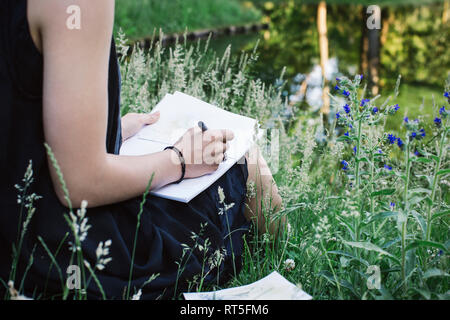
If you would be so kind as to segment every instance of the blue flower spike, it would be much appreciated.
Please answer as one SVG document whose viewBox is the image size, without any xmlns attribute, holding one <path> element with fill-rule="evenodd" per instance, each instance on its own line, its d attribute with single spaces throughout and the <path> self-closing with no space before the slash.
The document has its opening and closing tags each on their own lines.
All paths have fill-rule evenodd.
<svg viewBox="0 0 450 320">
<path fill-rule="evenodd" d="M 341 163 L 343 166 L 342 170 L 345 171 L 349 170 L 348 169 L 348 165 L 349 165 L 347 161 L 343 160 L 342 159 Z"/>
<path fill-rule="evenodd" d="M 348 104 L 347 104 L 343 106 L 344 111 L 348 114 L 349 114 L 351 110 Z"/>
</svg>

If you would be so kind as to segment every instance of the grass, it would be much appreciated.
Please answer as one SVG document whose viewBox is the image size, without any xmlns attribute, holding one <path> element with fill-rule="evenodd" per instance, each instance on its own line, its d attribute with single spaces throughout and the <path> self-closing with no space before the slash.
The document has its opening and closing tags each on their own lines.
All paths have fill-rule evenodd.
<svg viewBox="0 0 450 320">
<path fill-rule="evenodd" d="M 234 25 L 240 25 L 257 22 L 261 19 L 261 13 L 256 9 L 247 3 L 246 7 L 240 0 L 172 0 L 168 1 L 152 0 L 118 0 L 116 3 L 116 26 L 122 28 L 131 39 L 134 39 L 151 36 L 154 30 L 162 29 L 166 33 L 177 33 L 184 32 L 186 28 L 190 31 L 209 28 L 216 28 Z"/>
<path fill-rule="evenodd" d="M 283 86 L 272 87 L 251 76 L 251 69 L 257 58 L 257 51 L 235 57 L 228 48 L 222 56 L 217 56 L 200 42 L 192 46 L 182 42 L 168 49 L 155 42 L 147 54 L 136 47 L 131 57 L 122 56 L 121 65 L 123 80 L 122 103 L 126 111 L 147 112 L 168 92 L 179 90 L 236 113 L 258 118 L 263 126 L 269 126 L 279 134 L 279 152 L 264 155 L 272 169 L 278 167 L 275 178 L 283 198 L 284 209 L 277 214 L 287 216 L 292 229 L 276 239 L 263 235 L 246 238 L 242 271 L 228 283 L 226 287 L 246 284 L 258 280 L 276 270 L 317 299 L 449 299 L 449 186 L 448 134 L 450 130 L 449 101 L 442 101 L 442 92 L 436 99 L 446 104 L 445 109 L 431 110 L 428 102 L 423 109 L 412 109 L 408 90 L 420 90 L 416 87 L 409 87 L 394 101 L 384 104 L 386 95 L 381 99 L 370 101 L 361 107 L 361 85 L 359 77 L 352 79 L 342 78 L 339 83 L 340 91 L 344 89 L 350 93 L 346 99 L 351 111 L 339 110 L 341 117 L 332 125 L 344 128 L 349 134 L 336 135 L 334 129 L 325 133 L 325 141 L 317 140 L 315 136 L 324 134 L 322 119 L 315 114 L 295 109 L 297 127 L 287 131 L 287 120 L 283 118 L 285 103 L 282 97 Z M 196 244 L 192 247 L 184 246 L 183 255 L 178 263 L 180 277 L 186 259 L 196 249 L 204 253 L 205 267 L 210 266 L 208 250 Z M 217 285 L 202 282 L 210 270 L 206 270 L 190 281 L 190 291 L 220 289 Z M 76 250 L 77 264 L 82 266 L 82 230 L 73 227 L 77 241 Z M 389 143 L 387 121 L 395 123 L 397 129 L 402 127 L 393 143 Z M 414 120 L 413 111 L 421 113 L 420 121 L 406 123 L 401 120 L 405 112 Z M 74 224 L 82 224 L 84 212 L 70 215 Z M 127 51 L 125 37 L 118 39 L 118 51 Z M 438 127 L 432 120 L 439 116 L 442 124 Z M 431 92 L 424 88 L 422 93 L 428 100 Z M 427 129 L 425 137 L 420 136 L 422 127 Z M 261 146 L 264 153 L 268 149 L 264 140 Z M 401 108 L 396 113 L 393 107 L 398 102 Z M 267 210 L 263 210 L 266 217 L 272 214 Z M 418 133 L 418 138 L 412 138 L 412 132 Z M 97 279 L 89 269 L 90 278 Z M 395 98 L 398 87 L 392 91 Z M 82 292 L 76 298 L 84 299 Z"/>
</svg>

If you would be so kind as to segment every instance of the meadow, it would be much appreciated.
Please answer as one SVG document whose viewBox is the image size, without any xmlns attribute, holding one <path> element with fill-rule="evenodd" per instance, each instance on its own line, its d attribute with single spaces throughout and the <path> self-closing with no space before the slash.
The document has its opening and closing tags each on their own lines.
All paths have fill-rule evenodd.
<svg viewBox="0 0 450 320">
<path fill-rule="evenodd" d="M 156 42 L 148 54 L 136 48 L 131 58 L 122 60 L 122 70 L 124 75 L 123 100 L 125 111 L 148 112 L 167 92 L 182 91 L 231 111 L 260 119 L 262 126 L 279 132 L 279 154 L 270 154 L 272 142 L 264 141 L 261 146 L 271 167 L 278 168 L 275 178 L 283 196 L 284 208 L 279 214 L 287 215 L 292 228 L 275 240 L 264 234 L 248 240 L 243 270 L 227 285 L 234 286 L 253 282 L 276 270 L 317 299 L 448 299 L 449 281 L 449 168 L 448 147 L 449 115 L 449 82 L 439 97 L 426 97 L 426 106 L 416 108 L 424 113 L 407 114 L 407 106 L 402 105 L 401 84 L 399 80 L 391 95 L 370 100 L 364 98 L 364 79 L 358 76 L 351 80 L 343 76 L 332 87 L 332 103 L 339 112 L 330 129 L 324 124 L 320 115 L 302 110 L 293 110 L 293 116 L 286 117 L 287 100 L 282 95 L 284 81 L 272 87 L 252 76 L 252 65 L 258 60 L 258 50 L 233 57 L 229 48 L 221 57 L 209 51 L 207 42 L 190 45 L 182 40 L 175 46 L 167 49 Z M 385 124 L 393 118 L 397 121 L 397 128 L 402 127 L 402 135 L 397 136 Z M 161 58 L 164 50 L 169 50 L 169 57 L 165 60 Z M 122 37 L 121 45 L 127 47 Z"/>
<path fill-rule="evenodd" d="M 268 234 L 260 235 L 254 229 L 246 241 L 243 269 L 225 287 L 249 284 L 276 270 L 316 299 L 449 299 L 449 181 L 450 173 L 448 151 L 450 83 L 442 90 L 441 96 L 432 99 L 428 96 L 421 113 L 409 114 L 400 97 L 402 88 L 400 78 L 390 96 L 366 99 L 363 76 L 348 78 L 342 75 L 331 84 L 331 101 L 337 112 L 331 124 L 325 123 L 320 114 L 294 107 L 287 114 L 288 100 L 282 94 L 286 84 L 282 73 L 275 85 L 268 85 L 253 75 L 252 68 L 258 59 L 258 50 L 232 56 L 230 47 L 220 57 L 208 48 L 208 41 L 189 43 L 183 38 L 173 47 L 164 47 L 155 41 L 147 53 L 135 46 L 131 55 L 125 35 L 120 33 L 117 41 L 122 73 L 122 112 L 150 112 L 154 105 L 167 93 L 178 90 L 194 96 L 227 110 L 259 119 L 262 127 L 276 133 L 272 141 L 261 141 L 260 147 L 274 172 L 285 205 L 277 215 L 286 215 L 291 226 L 275 239 Z M 73 232 L 74 259 L 89 280 L 97 282 L 96 273 L 108 267 L 110 241 L 99 243 L 97 264 L 91 266 L 83 261 L 83 242 L 89 230 L 86 218 L 86 208 L 67 212 L 67 220 Z M 24 176 L 25 186 L 18 188 L 21 209 L 26 215 L 20 230 L 23 235 L 33 214 L 32 206 L 38 195 L 26 195 L 27 185 L 32 183 L 32 168 Z M 203 284 L 206 271 L 189 282 L 191 292 L 223 288 L 213 284 Z M 186 247 L 186 254 L 191 250 L 204 250 L 206 269 L 213 253 L 196 243 Z M 393 132 L 385 123 L 395 118 L 402 133 Z M 133 292 L 128 288 L 124 299 L 139 298 L 139 291 Z M 264 216 L 273 216 L 265 207 L 267 199 L 262 199 Z M 74 298 L 86 299 L 85 291 L 79 290 Z M 221 197 L 224 215 L 229 203 Z M 17 298 L 21 292 L 11 290 L 11 297 Z M 62 298 L 70 297 L 67 289 Z M 20 250 L 20 240 L 15 249 Z M 280 148 L 274 152 L 273 145 Z M 54 253 L 48 252 L 50 260 Z"/>
</svg>

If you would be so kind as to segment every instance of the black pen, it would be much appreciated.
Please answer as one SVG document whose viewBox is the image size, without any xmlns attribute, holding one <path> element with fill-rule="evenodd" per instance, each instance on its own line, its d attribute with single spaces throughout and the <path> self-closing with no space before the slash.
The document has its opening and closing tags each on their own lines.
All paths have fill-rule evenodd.
<svg viewBox="0 0 450 320">
<path fill-rule="evenodd" d="M 205 124 L 203 121 L 199 121 L 198 124 L 198 125 L 201 129 L 203 133 L 204 132 L 208 130 L 207 126 Z"/>
</svg>

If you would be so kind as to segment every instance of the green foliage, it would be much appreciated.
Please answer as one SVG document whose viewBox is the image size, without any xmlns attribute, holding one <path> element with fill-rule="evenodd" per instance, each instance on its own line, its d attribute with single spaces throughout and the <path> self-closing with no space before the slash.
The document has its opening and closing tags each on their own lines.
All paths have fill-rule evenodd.
<svg viewBox="0 0 450 320">
<path fill-rule="evenodd" d="M 233 25 L 240 25 L 259 21 L 261 15 L 259 11 L 250 6 L 245 7 L 239 0 L 172 0 L 168 1 L 154 0 L 118 0 L 116 3 L 116 30 L 120 27 L 133 39 L 151 36 L 154 30 L 162 29 L 166 33 L 184 32 L 186 28 L 192 30 L 221 27 Z"/>
<path fill-rule="evenodd" d="M 382 48 L 381 55 L 381 73 L 382 77 L 388 80 L 393 79 L 395 74 L 401 74 L 406 78 L 413 82 L 424 83 L 437 86 L 442 87 L 446 78 L 450 71 L 450 54 L 448 50 L 448 40 L 450 36 L 450 23 L 444 24 L 441 19 L 442 11 L 442 5 L 431 5 L 433 6 L 409 7 L 401 7 L 389 10 L 389 33 Z"/>
</svg>

